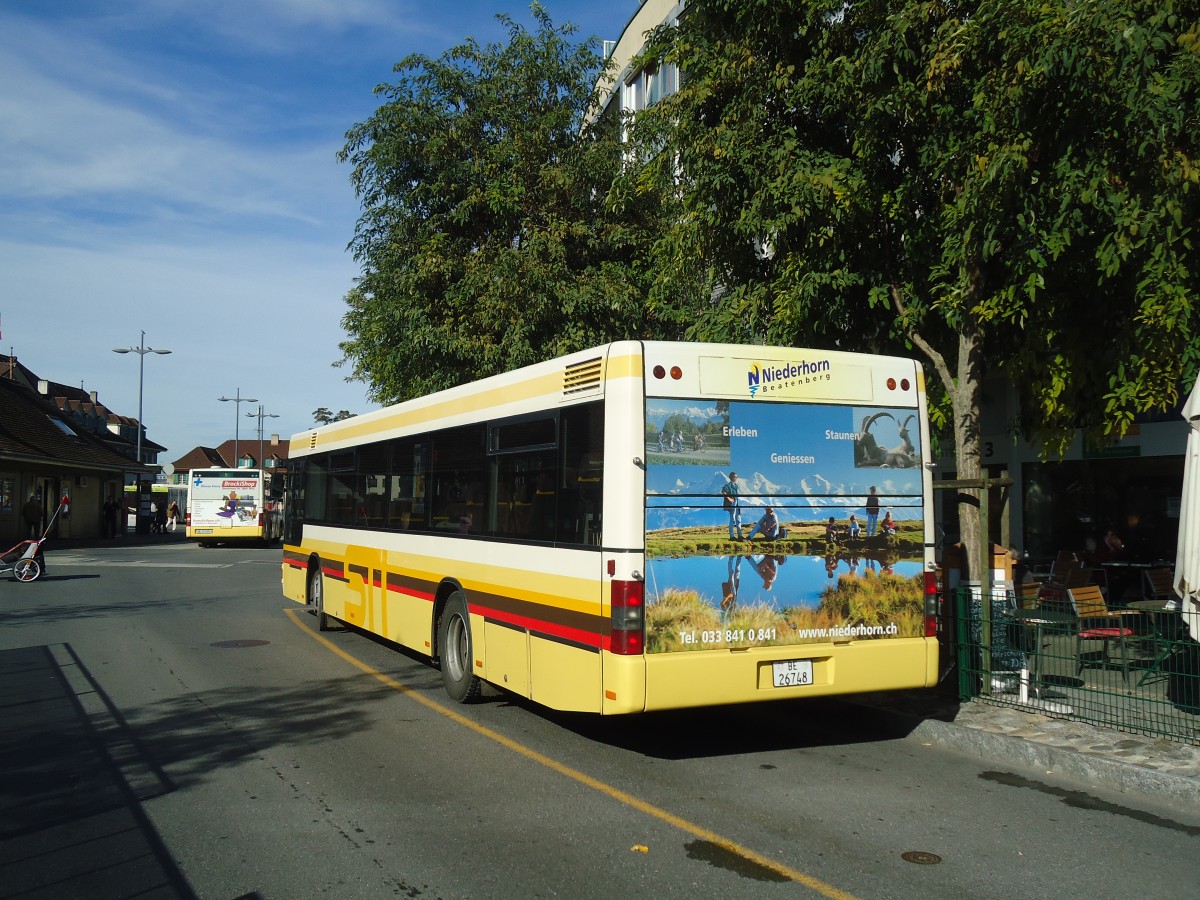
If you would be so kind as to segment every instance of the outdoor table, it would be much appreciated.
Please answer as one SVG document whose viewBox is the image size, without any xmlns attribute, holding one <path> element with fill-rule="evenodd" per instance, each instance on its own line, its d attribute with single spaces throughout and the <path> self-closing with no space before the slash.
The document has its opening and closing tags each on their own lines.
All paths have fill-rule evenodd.
<svg viewBox="0 0 1200 900">
<path fill-rule="evenodd" d="M 1154 661 L 1146 670 L 1137 684 L 1139 688 L 1153 673 L 1166 674 L 1163 667 L 1173 652 L 1172 641 L 1166 636 L 1161 617 L 1182 616 L 1182 605 L 1175 601 L 1164 601 L 1160 599 L 1136 600 L 1125 605 L 1130 609 L 1148 613 L 1151 617 L 1156 639 L 1160 646 L 1156 649 Z"/>
<path fill-rule="evenodd" d="M 1031 656 L 1029 688 L 1038 699 L 1044 699 L 1040 682 L 1042 642 L 1043 628 L 1048 625 L 1066 625 L 1075 623 L 1075 616 L 1069 613 L 1040 608 L 1026 609 L 1019 608 L 1006 611 L 1008 615 L 1023 625 L 1033 627 L 1035 636 Z"/>
<path fill-rule="evenodd" d="M 1145 599 L 1143 571 L 1154 566 L 1150 563 L 1121 560 L 1111 560 L 1100 563 L 1100 568 L 1105 571 L 1105 580 L 1110 588 L 1106 593 L 1108 602 L 1113 605 L 1122 604 L 1122 596 L 1134 588 L 1138 597 Z M 1114 585 L 1120 585 L 1120 591 L 1111 590 Z"/>
</svg>

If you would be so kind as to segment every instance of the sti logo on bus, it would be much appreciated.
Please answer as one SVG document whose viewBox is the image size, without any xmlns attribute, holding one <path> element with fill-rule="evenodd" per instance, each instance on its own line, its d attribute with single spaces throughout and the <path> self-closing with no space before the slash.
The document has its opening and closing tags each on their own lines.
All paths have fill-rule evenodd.
<svg viewBox="0 0 1200 900">
<path fill-rule="evenodd" d="M 796 384 L 801 380 L 822 373 L 829 373 L 831 369 L 830 360 L 820 360 L 815 362 L 804 361 L 797 363 L 790 362 L 781 364 L 760 365 L 756 362 L 751 364 L 747 373 L 750 397 L 755 397 L 760 387 L 765 391 L 791 384 Z"/>
</svg>

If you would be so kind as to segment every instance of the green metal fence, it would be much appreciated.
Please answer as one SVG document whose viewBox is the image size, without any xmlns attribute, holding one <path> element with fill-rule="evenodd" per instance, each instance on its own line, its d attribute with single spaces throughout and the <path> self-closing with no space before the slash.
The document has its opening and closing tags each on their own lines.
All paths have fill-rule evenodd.
<svg viewBox="0 0 1200 900">
<path fill-rule="evenodd" d="M 953 590 L 943 633 L 956 657 L 960 700 L 980 701 L 1192 744 L 1200 744 L 1200 644 L 1188 637 L 1179 614 L 1160 609 L 1111 608 L 1109 617 L 1080 620 L 1066 600 L 1043 597 L 1035 606 L 1023 608 L 1012 590 L 993 590 L 990 604 L 982 604 L 978 587 Z"/>
</svg>

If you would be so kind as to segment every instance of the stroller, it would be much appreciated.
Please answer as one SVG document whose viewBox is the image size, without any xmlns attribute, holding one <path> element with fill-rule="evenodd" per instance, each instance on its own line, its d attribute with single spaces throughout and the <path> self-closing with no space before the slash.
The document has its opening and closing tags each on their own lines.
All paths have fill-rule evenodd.
<svg viewBox="0 0 1200 900">
<path fill-rule="evenodd" d="M 58 514 L 66 504 L 63 500 L 55 510 L 40 538 L 24 540 L 0 555 L 0 574 L 11 573 L 17 581 L 28 582 L 36 580 L 46 573 L 46 564 L 42 548 Z"/>
</svg>

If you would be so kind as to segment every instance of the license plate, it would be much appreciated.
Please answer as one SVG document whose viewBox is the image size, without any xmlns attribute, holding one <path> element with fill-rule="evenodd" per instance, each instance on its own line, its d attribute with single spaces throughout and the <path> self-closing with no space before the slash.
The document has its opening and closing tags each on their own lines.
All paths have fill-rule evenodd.
<svg viewBox="0 0 1200 900">
<path fill-rule="evenodd" d="M 813 661 L 805 658 L 800 660 L 790 660 L 773 662 L 773 683 L 775 687 L 783 687 L 809 685 L 813 684 Z"/>
<path fill-rule="evenodd" d="M 192 530 L 196 534 L 213 534 L 213 528 L 198 528 Z"/>
</svg>

